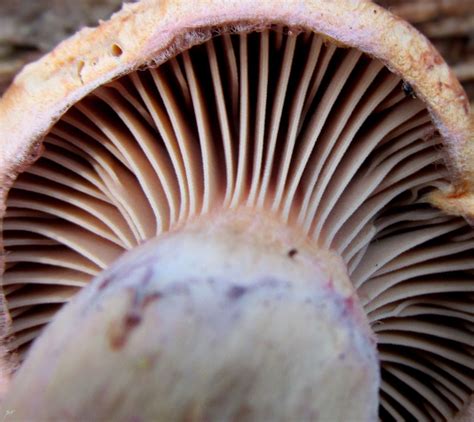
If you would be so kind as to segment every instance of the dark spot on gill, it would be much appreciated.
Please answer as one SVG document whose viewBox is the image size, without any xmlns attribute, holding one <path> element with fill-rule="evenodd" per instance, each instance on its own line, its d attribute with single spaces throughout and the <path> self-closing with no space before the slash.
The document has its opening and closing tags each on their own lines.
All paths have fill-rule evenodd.
<svg viewBox="0 0 474 422">
<path fill-rule="evenodd" d="M 288 257 L 293 258 L 298 252 L 299 251 L 295 248 L 293 248 L 288 251 Z"/>
</svg>

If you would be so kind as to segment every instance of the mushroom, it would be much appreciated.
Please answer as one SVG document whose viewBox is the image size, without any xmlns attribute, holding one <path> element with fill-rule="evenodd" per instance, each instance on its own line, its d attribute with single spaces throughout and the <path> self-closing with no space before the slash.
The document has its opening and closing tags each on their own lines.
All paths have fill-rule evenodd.
<svg viewBox="0 0 474 422">
<path fill-rule="evenodd" d="M 474 183 L 472 119 L 465 94 L 440 56 L 414 28 L 368 1 L 198 1 L 191 7 L 183 0 L 171 2 L 145 1 L 129 5 L 95 29 L 85 29 L 20 74 L 0 102 L 0 120 L 4 267 L 1 288 L 3 413 L 15 417 L 128 420 L 137 417 L 161 419 L 377 419 L 377 407 L 381 420 L 450 420 L 468 408 L 472 395 L 472 338 L 474 275 Z"/>
</svg>

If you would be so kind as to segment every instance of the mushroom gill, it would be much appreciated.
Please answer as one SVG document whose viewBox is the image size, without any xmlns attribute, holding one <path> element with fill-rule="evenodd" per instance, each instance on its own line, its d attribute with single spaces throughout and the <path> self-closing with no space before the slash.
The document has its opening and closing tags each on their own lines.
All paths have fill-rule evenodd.
<svg viewBox="0 0 474 422">
<path fill-rule="evenodd" d="M 24 360 L 31 346 L 59 309 L 125 251 L 181 226 L 194 217 L 221 210 L 251 209 L 268 211 L 288 226 L 301 228 L 307 237 L 341 256 L 376 336 L 381 364 L 380 413 L 381 420 L 449 420 L 468 403 L 471 391 L 474 270 L 474 232 L 462 217 L 450 216 L 431 206 L 426 197 L 431 191 L 449 186 L 442 143 L 423 102 L 414 97 L 402 80 L 377 60 L 351 48 L 345 48 L 311 32 L 276 26 L 259 32 L 224 33 L 175 56 L 159 66 L 134 71 L 100 87 L 71 107 L 44 137 L 42 156 L 20 175 L 9 192 L 3 226 L 6 261 L 3 288 L 12 322 L 8 347 Z"/>
</svg>

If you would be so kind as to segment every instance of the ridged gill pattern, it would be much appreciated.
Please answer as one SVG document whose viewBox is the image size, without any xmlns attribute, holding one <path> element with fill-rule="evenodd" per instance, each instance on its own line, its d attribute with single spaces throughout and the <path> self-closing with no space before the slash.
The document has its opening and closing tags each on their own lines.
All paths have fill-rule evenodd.
<svg viewBox="0 0 474 422">
<path fill-rule="evenodd" d="M 10 347 L 23 357 L 32 343 L 60 307 L 123 252 L 170 229 L 187 218 L 217 208 L 247 207 L 272 211 L 290 224 L 298 224 L 323 246 L 336 250 L 343 258 L 378 339 L 382 370 L 380 417 L 384 420 L 448 420 L 467 403 L 472 392 L 474 232 L 462 218 L 448 216 L 430 206 L 425 199 L 427 192 L 448 186 L 440 141 L 422 102 L 413 97 L 406 85 L 379 62 L 354 49 L 339 48 L 314 33 L 294 33 L 283 27 L 260 32 L 221 35 L 178 55 L 157 68 L 136 71 L 98 89 L 71 108 L 44 138 L 44 155 L 20 176 L 9 193 L 4 228 L 7 268 L 2 281 L 13 323 Z"/>
</svg>

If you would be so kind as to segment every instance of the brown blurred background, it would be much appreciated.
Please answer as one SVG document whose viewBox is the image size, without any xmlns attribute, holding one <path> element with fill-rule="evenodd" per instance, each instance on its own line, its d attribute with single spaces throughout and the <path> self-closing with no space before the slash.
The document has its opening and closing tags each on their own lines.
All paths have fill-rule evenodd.
<svg viewBox="0 0 474 422">
<path fill-rule="evenodd" d="M 37 58 L 53 48 L 58 43 L 84 26 L 95 26 L 99 19 L 105 19 L 121 7 L 122 0 L 0 0 L 0 95 L 23 65 Z M 374 0 L 376 2 L 412 23 L 431 40 L 452 67 L 466 90 L 474 107 L 474 0 Z"/>
</svg>

